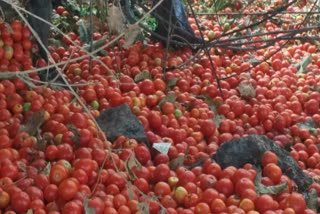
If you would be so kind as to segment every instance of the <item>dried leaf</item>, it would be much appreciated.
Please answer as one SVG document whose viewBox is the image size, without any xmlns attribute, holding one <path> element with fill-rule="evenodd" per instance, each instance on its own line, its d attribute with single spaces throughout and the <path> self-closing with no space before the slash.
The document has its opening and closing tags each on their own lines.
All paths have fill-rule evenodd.
<svg viewBox="0 0 320 214">
<path fill-rule="evenodd" d="M 18 169 L 22 172 L 27 172 L 25 164 L 23 164 L 20 162 L 18 162 L 17 165 Z"/>
<path fill-rule="evenodd" d="M 93 30 L 94 32 L 103 30 L 105 27 L 105 26 L 101 19 L 98 17 L 94 15 L 93 14 L 92 20 L 93 26 Z M 85 16 L 81 18 L 76 24 L 80 26 L 81 24 L 82 21 L 84 25 L 87 29 L 90 29 L 91 17 L 89 16 Z"/>
<path fill-rule="evenodd" d="M 85 195 L 84 202 L 83 202 L 85 214 L 95 214 L 95 209 L 93 209 L 93 208 L 88 206 L 88 197 L 86 196 Z"/>
<path fill-rule="evenodd" d="M 149 214 L 149 204 L 145 202 L 140 202 L 139 204 L 138 202 L 138 207 L 137 207 L 141 214 Z"/>
<path fill-rule="evenodd" d="M 45 112 L 44 110 L 40 110 L 42 111 L 35 112 L 30 115 L 27 119 L 25 123 L 21 126 L 20 127 L 19 132 L 26 132 L 31 136 L 37 135 L 36 134 L 41 126 L 44 122 L 45 120 L 44 115 L 45 117 Z"/>
<path fill-rule="evenodd" d="M 217 128 L 219 128 L 220 124 L 224 119 L 225 121 L 225 116 L 223 115 L 215 114 L 213 118 L 213 120 Z"/>
<path fill-rule="evenodd" d="M 136 24 L 130 24 L 125 32 L 124 38 L 125 40 L 125 42 L 122 47 L 126 49 L 128 49 L 136 40 L 138 36 L 141 31 L 140 27 Z"/>
<path fill-rule="evenodd" d="M 161 205 L 160 213 L 158 214 L 166 214 L 167 213 L 165 208 L 162 206 Z"/>
<path fill-rule="evenodd" d="M 134 199 L 134 188 L 131 182 L 127 182 L 127 188 L 128 196 L 130 200 Z"/>
<path fill-rule="evenodd" d="M 146 70 L 147 71 L 143 71 L 141 72 L 136 75 L 135 74 L 134 81 L 137 83 L 146 79 L 150 79 L 151 77 L 151 76 L 150 72 Z"/>
<path fill-rule="evenodd" d="M 171 143 L 166 143 L 163 142 L 159 143 L 155 143 L 153 144 L 153 148 L 154 148 L 161 153 L 166 154 L 168 154 L 169 148 L 170 150 Z"/>
<path fill-rule="evenodd" d="M 254 98 L 256 95 L 256 90 L 250 83 L 242 82 L 238 85 L 237 90 L 238 88 L 239 92 L 241 97 L 249 99 Z"/>
<path fill-rule="evenodd" d="M 127 160 L 126 160 L 124 165 L 126 170 L 128 173 L 129 179 L 133 180 L 136 179 L 136 175 L 134 174 L 133 169 L 137 167 L 139 169 L 141 168 L 141 164 L 137 160 L 135 157 L 134 153 L 132 153 Z"/>
<path fill-rule="evenodd" d="M 179 155 L 178 157 L 170 161 L 169 166 L 171 170 L 176 170 L 178 167 L 183 166 L 185 158 L 185 155 Z"/>
<path fill-rule="evenodd" d="M 108 8 L 108 18 L 107 16 L 108 27 L 112 33 L 119 33 L 123 32 L 124 26 L 124 20 L 122 12 L 117 6 L 113 5 L 112 6 Z"/>
</svg>

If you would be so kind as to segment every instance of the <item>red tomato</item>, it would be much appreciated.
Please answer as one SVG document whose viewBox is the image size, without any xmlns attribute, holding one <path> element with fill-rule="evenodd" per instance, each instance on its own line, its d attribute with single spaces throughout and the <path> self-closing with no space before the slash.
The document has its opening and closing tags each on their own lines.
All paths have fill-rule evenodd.
<svg viewBox="0 0 320 214">
<path fill-rule="evenodd" d="M 266 194 L 259 196 L 255 201 L 256 210 L 261 213 L 263 213 L 268 210 L 273 210 L 274 206 L 274 201 L 272 197 L 269 195 Z"/>
<path fill-rule="evenodd" d="M 217 181 L 215 186 L 217 191 L 223 194 L 227 197 L 229 197 L 232 193 L 233 195 L 234 187 L 234 186 L 232 182 L 229 178 L 223 178 Z"/>
<path fill-rule="evenodd" d="M 78 191 L 78 185 L 76 181 L 75 183 L 75 180 L 71 178 L 67 178 L 60 183 L 58 187 L 58 192 L 59 198 L 60 198 L 65 201 L 69 201 L 74 198 L 74 197 Z"/>
<path fill-rule="evenodd" d="M 303 212 L 306 208 L 306 201 L 304 199 L 303 195 L 299 193 L 293 192 L 285 199 L 285 208 L 290 208 L 294 209 L 295 213 L 303 213 Z"/>
<path fill-rule="evenodd" d="M 29 196 L 26 192 L 18 192 L 14 194 L 13 193 L 11 200 L 11 205 L 14 211 L 21 213 L 26 213 L 29 208 L 31 201 L 30 197 Z"/>
<path fill-rule="evenodd" d="M 266 151 L 263 155 L 261 161 L 261 163 L 263 167 L 270 163 L 272 163 L 277 164 L 278 162 L 278 157 L 274 152 L 270 151 Z"/>
<path fill-rule="evenodd" d="M 65 10 L 66 9 L 62 6 L 59 6 L 56 8 L 56 12 L 60 15 L 62 15 Z"/>
<path fill-rule="evenodd" d="M 159 164 L 155 169 L 153 173 L 153 177 L 155 181 L 167 181 L 170 175 L 170 169 L 168 165 L 166 164 Z"/>
<path fill-rule="evenodd" d="M 145 165 L 150 159 L 151 161 L 151 155 L 149 150 L 146 146 L 141 144 L 142 145 L 139 145 L 134 148 L 134 152 L 137 160 L 143 165 Z"/>
<path fill-rule="evenodd" d="M 57 164 L 53 166 L 52 167 L 49 175 L 50 181 L 51 183 L 55 184 L 59 184 L 65 179 L 69 177 L 69 172 L 64 166 Z"/>
<path fill-rule="evenodd" d="M 157 111 L 151 111 L 148 117 L 149 123 L 149 125 L 152 129 L 157 130 L 162 126 L 162 119 L 160 113 Z"/>
</svg>

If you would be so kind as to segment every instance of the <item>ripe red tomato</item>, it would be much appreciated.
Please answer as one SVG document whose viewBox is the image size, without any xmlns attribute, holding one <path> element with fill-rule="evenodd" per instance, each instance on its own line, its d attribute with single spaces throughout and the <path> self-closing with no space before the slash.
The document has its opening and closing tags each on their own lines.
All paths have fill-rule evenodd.
<svg viewBox="0 0 320 214">
<path fill-rule="evenodd" d="M 305 112 L 308 114 L 316 114 L 318 112 L 319 106 L 319 101 L 318 101 L 315 99 L 311 99 L 307 101 L 304 105 Z"/>
<path fill-rule="evenodd" d="M 285 205 L 284 203 L 285 208 L 290 208 L 294 209 L 295 213 L 303 213 L 303 212 L 306 208 L 306 201 L 304 199 L 303 195 L 299 193 L 295 192 L 292 192 L 285 200 Z"/>
<path fill-rule="evenodd" d="M 146 146 L 141 144 L 141 145 L 136 146 L 134 149 L 135 156 L 138 161 L 143 165 L 145 165 L 150 159 L 151 161 L 151 155 L 149 150 Z"/>
<path fill-rule="evenodd" d="M 122 92 L 128 92 L 134 88 L 135 87 L 135 83 L 131 77 L 127 75 L 122 75 L 124 76 L 121 76 L 119 80 L 120 82 L 120 88 Z"/>
<path fill-rule="evenodd" d="M 146 194 L 149 192 L 149 184 L 147 180 L 143 178 L 139 178 L 134 181 L 134 186 L 136 187 L 142 192 Z"/>
<path fill-rule="evenodd" d="M 65 10 L 66 9 L 62 6 L 59 6 L 56 8 L 56 12 L 60 15 L 62 15 Z"/>
<path fill-rule="evenodd" d="M 13 20 L 10 24 L 11 28 L 14 30 L 20 30 L 20 32 L 23 28 L 23 26 L 21 22 L 22 21 L 17 20 Z"/>
<path fill-rule="evenodd" d="M 148 117 L 149 125 L 153 130 L 158 130 L 162 125 L 162 121 L 161 114 L 157 111 L 151 111 Z"/>
<path fill-rule="evenodd" d="M 140 89 L 141 93 L 145 94 L 146 95 L 154 94 L 156 90 L 155 91 L 154 83 L 153 81 L 149 79 L 144 79 L 146 80 L 141 81 L 138 85 Z"/>
<path fill-rule="evenodd" d="M 255 186 L 253 181 L 250 179 L 245 177 L 243 178 L 242 178 L 236 182 L 235 187 L 235 192 L 240 195 L 244 192 L 242 191 L 248 190 L 246 189 L 251 189 L 255 190 Z"/>
<path fill-rule="evenodd" d="M 217 191 L 220 193 L 224 194 L 227 198 L 228 197 L 232 194 L 233 194 L 234 188 L 234 186 L 232 182 L 229 178 L 222 178 L 217 181 L 215 186 Z"/>
<path fill-rule="evenodd" d="M 168 115 L 174 113 L 175 107 L 173 103 L 169 102 L 166 102 L 162 104 L 161 109 L 162 113 Z"/>
<path fill-rule="evenodd" d="M 87 175 L 91 175 L 91 174 L 93 171 L 95 167 L 94 165 L 94 161 L 92 159 L 88 159 L 88 158 L 86 159 L 78 159 L 74 161 L 73 166 L 75 170 L 78 169 L 83 169 L 86 173 Z"/>
<path fill-rule="evenodd" d="M 58 194 L 59 198 L 60 198 L 65 201 L 69 201 L 74 198 L 78 191 L 78 186 L 77 182 L 73 179 L 71 178 L 67 178 L 60 183 L 58 187 Z"/>
<path fill-rule="evenodd" d="M 59 164 L 56 164 L 52 166 L 49 176 L 50 182 L 54 184 L 59 184 L 65 179 L 69 177 L 69 171 L 63 166 Z"/>
<path fill-rule="evenodd" d="M 14 42 L 20 42 L 22 40 L 23 36 L 21 30 L 13 30 L 13 34 L 10 36 L 13 38 Z"/>
<path fill-rule="evenodd" d="M 0 59 L 3 59 L 5 55 L 5 51 L 3 47 L 0 47 Z"/>
<path fill-rule="evenodd" d="M 88 103 L 97 99 L 96 91 L 95 91 L 93 87 L 90 87 L 86 88 L 83 95 L 82 95 L 85 101 Z"/>
<path fill-rule="evenodd" d="M 82 214 L 83 212 L 83 208 L 80 204 L 75 201 L 71 201 L 67 202 L 63 207 L 62 210 L 62 214 Z"/>
<path fill-rule="evenodd" d="M 69 123 L 73 124 L 74 125 L 78 128 L 86 128 L 87 126 L 87 119 L 84 114 L 80 113 L 74 113 L 74 115 L 73 113 L 69 119 Z"/>
<path fill-rule="evenodd" d="M 263 167 L 270 163 L 272 163 L 277 164 L 278 162 L 278 157 L 274 152 L 270 151 L 266 151 L 262 156 L 261 163 Z"/>
<path fill-rule="evenodd" d="M 274 202 L 273 198 L 270 195 L 264 194 L 260 196 L 255 200 L 255 206 L 257 211 L 261 213 L 263 213 L 268 210 L 273 210 L 274 206 Z"/>
<path fill-rule="evenodd" d="M 159 164 L 155 169 L 153 173 L 153 178 L 156 182 L 161 181 L 167 181 L 170 175 L 170 169 L 168 165 L 166 164 Z"/>
<path fill-rule="evenodd" d="M 226 205 L 222 199 L 218 198 L 217 198 L 213 200 L 210 205 L 211 211 L 213 213 L 221 213 L 225 211 L 227 207 L 226 206 Z"/>
<path fill-rule="evenodd" d="M 208 137 L 214 134 L 216 130 L 216 125 L 212 119 L 207 119 L 205 120 L 201 122 L 200 121 L 201 131 L 204 135 L 204 136 Z"/>
<path fill-rule="evenodd" d="M 21 213 L 26 213 L 29 208 L 31 201 L 31 200 L 29 196 L 26 192 L 21 192 L 23 191 L 19 192 L 18 192 L 12 195 L 11 201 L 11 205 L 14 211 Z"/>
</svg>

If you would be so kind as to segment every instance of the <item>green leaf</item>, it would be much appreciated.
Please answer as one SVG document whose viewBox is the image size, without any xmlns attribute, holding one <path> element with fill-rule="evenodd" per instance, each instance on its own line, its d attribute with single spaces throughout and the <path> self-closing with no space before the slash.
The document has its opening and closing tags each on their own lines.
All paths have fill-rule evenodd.
<svg viewBox="0 0 320 214">
<path fill-rule="evenodd" d="M 317 192 L 316 190 L 312 188 L 307 194 L 306 199 L 307 207 L 312 210 L 317 211 L 317 203 L 318 205 L 317 201 L 318 195 L 317 197 Z"/>
<path fill-rule="evenodd" d="M 285 183 L 277 184 L 279 185 L 270 186 L 266 186 L 262 184 L 258 185 L 257 190 L 260 194 L 266 194 L 277 195 L 288 189 L 288 185 L 285 181 Z"/>
<path fill-rule="evenodd" d="M 26 214 L 33 214 L 33 210 L 32 209 L 28 209 Z"/>
<path fill-rule="evenodd" d="M 306 67 L 312 62 L 312 58 L 310 53 L 309 55 L 308 55 L 304 57 L 303 57 L 301 61 L 294 66 L 296 67 L 298 71 L 297 73 L 307 73 L 308 71 L 307 72 Z"/>
<path fill-rule="evenodd" d="M 84 208 L 85 214 L 95 214 L 95 209 L 92 208 L 88 206 L 88 198 L 89 197 L 85 196 L 83 206 L 84 204 Z"/>
<path fill-rule="evenodd" d="M 89 43 L 90 39 L 90 38 L 87 27 L 86 26 L 84 21 L 81 21 L 79 27 L 80 41 L 83 43 Z"/>
<path fill-rule="evenodd" d="M 49 161 L 46 166 L 42 169 L 40 173 L 41 173 L 47 176 L 50 174 L 51 168 L 51 164 Z"/>
<path fill-rule="evenodd" d="M 306 130 L 314 129 L 318 128 L 318 126 L 316 122 L 312 119 L 309 119 L 307 120 L 303 123 L 299 123 L 298 126 L 300 129 L 308 129 Z"/>
<path fill-rule="evenodd" d="M 146 24 L 149 30 L 150 29 L 151 31 L 155 31 L 157 28 L 158 24 L 157 20 L 153 17 L 147 17 L 145 21 Z"/>
<path fill-rule="evenodd" d="M 168 87 L 169 89 L 175 86 L 176 86 L 177 81 L 181 78 L 174 77 L 176 78 L 174 78 L 168 79 L 166 82 L 167 89 Z"/>
<path fill-rule="evenodd" d="M 162 106 L 165 102 L 169 102 L 174 103 L 176 101 L 177 97 L 177 95 L 173 93 L 174 94 L 170 94 L 166 96 L 160 101 L 158 105 L 158 106 L 160 110 Z"/>
<path fill-rule="evenodd" d="M 105 36 L 100 39 L 93 42 L 92 46 L 92 50 L 95 50 L 102 46 L 107 39 L 107 36 Z M 84 50 L 89 51 L 90 49 L 90 45 L 85 45 L 83 48 Z"/>
<path fill-rule="evenodd" d="M 171 170 L 176 170 L 178 167 L 183 166 L 185 158 L 185 155 L 179 155 L 178 157 L 174 159 L 169 162 L 169 166 Z"/>
<path fill-rule="evenodd" d="M 149 71 L 145 70 L 146 71 L 143 71 L 139 73 L 134 77 L 134 81 L 137 83 L 146 79 L 151 79 L 151 75 Z"/>
<path fill-rule="evenodd" d="M 255 180 L 255 184 L 257 193 L 261 195 L 262 194 L 266 194 L 277 195 L 288 189 L 288 184 L 286 183 L 287 182 L 272 186 L 266 186 L 261 183 L 261 179 L 262 175 L 261 169 L 258 169 L 257 171 L 257 175 Z"/>
</svg>

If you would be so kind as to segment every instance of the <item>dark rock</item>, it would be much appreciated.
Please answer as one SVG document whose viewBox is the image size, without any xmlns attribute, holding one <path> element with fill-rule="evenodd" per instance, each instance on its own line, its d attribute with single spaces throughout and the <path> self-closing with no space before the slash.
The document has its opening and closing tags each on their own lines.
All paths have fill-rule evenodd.
<svg viewBox="0 0 320 214">
<path fill-rule="evenodd" d="M 234 139 L 229 141 L 222 144 L 212 158 L 215 161 L 223 168 L 230 166 L 234 166 L 239 168 L 246 164 L 246 163 L 250 163 L 260 168 L 261 166 L 261 158 L 265 151 L 271 151 L 278 155 L 278 164 L 284 174 L 288 176 L 290 179 L 294 180 L 298 187 L 301 192 L 306 192 L 311 184 L 313 183 L 313 179 L 310 176 L 306 175 L 293 158 L 288 151 L 281 147 L 273 141 L 262 135 L 250 135 L 240 139 Z M 203 164 L 204 160 L 202 160 L 188 168 L 190 168 L 201 165 Z"/>
<path fill-rule="evenodd" d="M 131 138 L 135 139 L 139 142 L 143 142 L 149 146 L 149 143 L 145 133 L 144 128 L 142 124 L 136 116 L 131 112 L 130 108 L 127 104 L 123 104 L 116 107 L 109 108 L 102 112 L 98 118 L 97 117 L 97 122 L 106 135 L 109 140 L 114 141 L 118 137 L 122 135 Z"/>
</svg>

